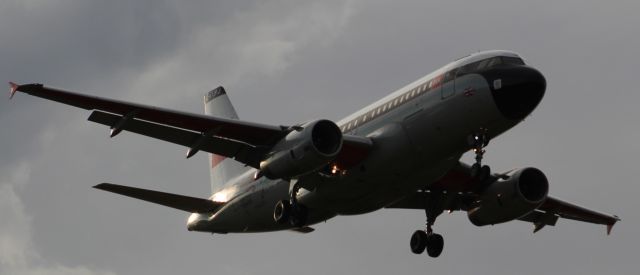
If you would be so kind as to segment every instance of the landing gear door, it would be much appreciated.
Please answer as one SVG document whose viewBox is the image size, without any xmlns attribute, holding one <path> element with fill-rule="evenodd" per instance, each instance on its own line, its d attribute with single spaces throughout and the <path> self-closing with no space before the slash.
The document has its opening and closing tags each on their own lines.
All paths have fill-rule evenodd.
<svg viewBox="0 0 640 275">
<path fill-rule="evenodd" d="M 445 73 L 442 81 L 441 90 L 441 99 L 445 99 L 454 95 L 455 93 L 455 80 L 456 70 L 454 69 Z"/>
</svg>

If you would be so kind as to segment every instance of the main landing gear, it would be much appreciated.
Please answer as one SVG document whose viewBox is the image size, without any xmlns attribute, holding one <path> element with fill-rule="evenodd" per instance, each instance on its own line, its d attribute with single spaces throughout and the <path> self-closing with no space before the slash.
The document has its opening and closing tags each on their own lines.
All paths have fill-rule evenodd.
<svg viewBox="0 0 640 275">
<path fill-rule="evenodd" d="M 308 209 L 303 205 L 297 202 L 297 193 L 300 188 L 297 183 L 297 180 L 292 180 L 290 184 L 290 200 L 282 200 L 276 203 L 274 210 L 273 216 L 275 221 L 280 224 L 284 224 L 288 222 L 291 226 L 299 228 L 305 226 L 307 222 L 308 213 Z"/>
<path fill-rule="evenodd" d="M 434 233 L 432 228 L 438 215 L 440 215 L 443 211 L 442 209 L 435 207 L 436 203 L 431 202 L 429 206 L 425 210 L 427 219 L 426 224 L 426 230 L 418 230 L 413 233 L 411 237 L 410 244 L 411 251 L 416 254 L 420 254 L 424 252 L 426 248 L 427 254 L 431 257 L 436 258 L 442 253 L 444 245 L 444 239 L 440 234 Z"/>
<path fill-rule="evenodd" d="M 477 132 L 472 134 L 468 137 L 468 144 L 473 150 L 475 154 L 475 163 L 471 167 L 471 176 L 479 182 L 484 182 L 489 178 L 491 174 L 490 167 L 486 165 L 482 165 L 482 161 L 484 153 L 487 152 L 483 148 L 487 146 L 489 142 L 489 138 L 488 138 L 486 133 L 488 129 L 481 129 Z"/>
</svg>

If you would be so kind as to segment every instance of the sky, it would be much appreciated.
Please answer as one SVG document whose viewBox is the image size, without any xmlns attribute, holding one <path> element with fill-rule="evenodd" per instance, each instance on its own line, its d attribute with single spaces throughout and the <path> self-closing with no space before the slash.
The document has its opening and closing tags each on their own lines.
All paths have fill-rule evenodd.
<svg viewBox="0 0 640 275">
<path fill-rule="evenodd" d="M 524 122 L 491 142 L 484 160 L 497 172 L 528 166 L 540 168 L 550 179 L 550 195 L 623 218 L 607 237 L 603 226 L 563 220 L 532 235 L 533 226 L 519 221 L 487 227 L 474 227 L 463 212 L 440 215 L 434 229 L 445 237 L 445 250 L 437 260 L 409 252 L 410 233 L 424 226 L 423 211 L 384 209 L 360 216 L 341 216 L 318 225 L 311 235 L 288 232 L 216 235 L 186 231 L 187 213 L 92 189 L 93 184 L 109 182 L 200 197 L 210 196 L 209 178 L 205 153 L 185 160 L 186 148 L 126 132 L 111 140 L 106 127 L 85 121 L 90 112 L 22 94 L 11 100 L 0 100 L 0 274 L 331 274 L 465 274 L 636 274 L 638 267 L 640 213 L 637 160 L 640 152 L 640 137 L 637 78 L 640 57 L 640 3 L 636 1 L 295 1 L 148 1 L 5 0 L 0 2 L 0 80 L 28 83 L 37 82 L 74 91 L 198 113 L 203 112 L 203 93 L 223 84 L 242 119 L 275 125 L 296 123 L 318 118 L 338 120 L 459 57 L 482 50 L 501 49 L 517 51 L 547 78 L 547 92 L 541 104 Z"/>
</svg>

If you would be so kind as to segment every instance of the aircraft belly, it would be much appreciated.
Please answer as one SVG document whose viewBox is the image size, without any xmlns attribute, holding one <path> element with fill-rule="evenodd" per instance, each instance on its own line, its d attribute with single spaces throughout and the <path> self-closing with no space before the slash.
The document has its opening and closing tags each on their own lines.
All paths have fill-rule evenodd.
<svg viewBox="0 0 640 275">
<path fill-rule="evenodd" d="M 282 225 L 274 222 L 273 215 L 273 210 L 276 203 L 280 200 L 288 199 L 289 182 L 285 181 L 272 181 L 268 180 L 254 184 L 252 189 L 246 191 L 242 195 L 231 200 L 224 207 L 214 214 L 208 217 L 206 223 L 196 231 L 205 231 L 223 233 L 248 233 L 273 231 L 291 229 L 291 226 L 287 224 Z M 310 225 L 327 220 L 335 216 L 336 213 L 320 209 L 310 209 L 308 221 Z"/>
</svg>

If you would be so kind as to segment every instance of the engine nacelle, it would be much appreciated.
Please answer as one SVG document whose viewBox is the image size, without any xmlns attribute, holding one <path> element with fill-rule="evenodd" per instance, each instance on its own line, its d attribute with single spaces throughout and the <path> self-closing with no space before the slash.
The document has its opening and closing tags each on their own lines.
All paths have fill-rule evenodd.
<svg viewBox="0 0 640 275">
<path fill-rule="evenodd" d="M 273 147 L 273 152 L 270 156 L 260 163 L 260 171 L 266 176 L 271 179 L 281 178 L 288 179 L 307 174 L 318 170 L 336 158 L 342 147 L 343 142 L 343 138 L 341 130 L 334 122 L 327 120 L 316 120 L 297 127 L 277 144 Z"/>
<path fill-rule="evenodd" d="M 541 205 L 545 200 L 547 196 L 549 187 L 547 178 L 541 171 L 535 168 L 524 168 L 508 174 L 508 179 L 504 180 L 499 180 L 491 184 L 481 195 L 478 205 L 474 208 L 468 211 L 468 218 L 475 226 L 491 225 L 510 221 L 521 217 L 531 212 Z"/>
</svg>

